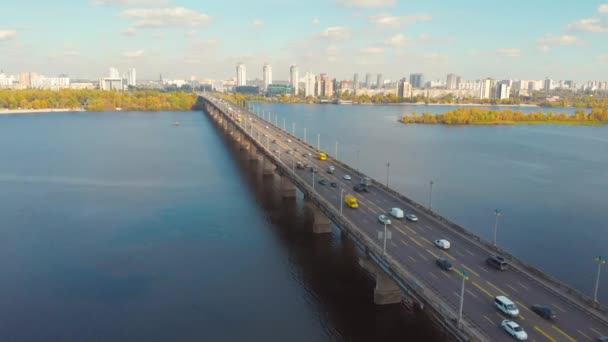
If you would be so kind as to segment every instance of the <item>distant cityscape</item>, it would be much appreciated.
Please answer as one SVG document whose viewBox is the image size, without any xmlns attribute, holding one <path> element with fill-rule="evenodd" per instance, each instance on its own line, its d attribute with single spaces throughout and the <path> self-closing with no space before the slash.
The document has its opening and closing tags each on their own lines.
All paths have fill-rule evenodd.
<svg viewBox="0 0 608 342">
<path fill-rule="evenodd" d="M 66 74 L 55 77 L 49 77 L 33 72 L 24 72 L 14 75 L 8 75 L 0 70 L 0 89 L 42 89 L 49 90 L 72 89 L 97 89 L 111 91 L 125 91 L 131 89 L 171 89 L 192 90 L 192 89 L 273 97 L 280 96 L 294 96 L 333 99 L 345 94 L 356 95 L 394 95 L 400 98 L 410 98 L 420 96 L 428 98 L 438 98 L 450 95 L 456 98 L 490 99 L 505 100 L 512 97 L 529 96 L 534 92 L 542 92 L 549 93 L 555 91 L 586 92 L 608 92 L 608 81 L 589 81 L 579 84 L 572 80 L 555 80 L 548 78 L 540 80 L 528 79 L 512 79 L 500 80 L 489 78 L 473 80 L 467 80 L 458 74 L 450 73 L 442 80 L 426 80 L 424 73 L 412 73 L 405 77 L 395 80 L 387 79 L 380 73 L 376 74 L 368 73 L 362 74 L 354 73 L 352 79 L 339 80 L 326 73 L 314 74 L 308 71 L 301 77 L 298 65 L 290 65 L 289 70 L 289 80 L 273 80 L 272 65 L 266 63 L 262 65 L 262 79 L 247 79 L 247 66 L 238 62 L 234 78 L 223 80 L 204 79 L 199 81 L 193 75 L 189 80 L 179 79 L 166 79 L 160 74 L 158 80 L 138 81 L 135 67 L 121 74 L 117 68 L 110 67 L 108 73 L 95 80 L 71 80 Z"/>
</svg>

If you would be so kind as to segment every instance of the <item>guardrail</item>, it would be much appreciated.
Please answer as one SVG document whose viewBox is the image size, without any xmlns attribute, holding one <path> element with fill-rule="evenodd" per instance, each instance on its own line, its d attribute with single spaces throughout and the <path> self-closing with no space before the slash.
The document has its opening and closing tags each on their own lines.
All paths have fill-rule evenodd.
<svg viewBox="0 0 608 342">
<path fill-rule="evenodd" d="M 444 320 L 439 323 L 461 341 L 492 341 L 482 328 L 466 315 L 463 316 L 460 329 L 456 324 L 458 316 L 455 309 L 444 303 L 450 303 L 441 293 L 430 284 L 420 278 L 411 271 L 404 269 L 399 262 L 389 255 L 382 257 L 382 249 L 376 241 L 370 238 L 345 217 L 338 214 L 338 209 L 317 194 L 308 183 L 275 156 L 268 148 L 258 141 L 244 128 L 231 117 L 227 115 L 210 100 L 207 100 L 219 111 L 223 113 L 226 118 L 260 150 L 264 152 L 267 158 L 274 164 L 282 175 L 287 177 L 312 202 L 337 226 L 341 229 L 346 230 L 351 234 L 351 238 L 365 249 L 367 255 L 375 261 L 399 286 L 404 292 L 413 296 L 419 301 L 432 308 Z M 294 138 L 303 143 L 298 137 Z"/>
</svg>

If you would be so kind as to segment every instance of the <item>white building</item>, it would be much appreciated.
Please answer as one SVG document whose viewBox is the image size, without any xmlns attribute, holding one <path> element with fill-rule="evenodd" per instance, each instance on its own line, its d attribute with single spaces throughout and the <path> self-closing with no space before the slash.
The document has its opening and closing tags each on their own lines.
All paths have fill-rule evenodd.
<svg viewBox="0 0 608 342">
<path fill-rule="evenodd" d="M 481 82 L 480 91 L 480 99 L 489 99 L 493 97 L 493 90 L 495 86 L 495 80 L 488 78 Z"/>
<path fill-rule="evenodd" d="M 458 89 L 461 90 L 479 90 L 481 86 L 481 82 L 478 80 L 472 81 L 464 80 L 466 81 L 461 81 L 458 85 Z"/>
<path fill-rule="evenodd" d="M 510 86 L 506 83 L 501 83 L 497 88 L 497 98 L 501 100 L 509 99 L 510 95 L 511 86 Z"/>
<path fill-rule="evenodd" d="M 447 75 L 446 84 L 446 89 L 450 90 L 454 90 L 459 89 L 460 77 L 452 73 L 451 73 Z"/>
<path fill-rule="evenodd" d="M 544 82 L 544 86 L 543 88 L 546 93 L 554 88 L 553 81 L 554 80 L 550 79 L 547 78 Z"/>
<path fill-rule="evenodd" d="M 127 81 L 127 85 L 135 87 L 136 85 L 137 78 L 136 77 L 136 69 L 134 68 L 130 68 L 129 70 L 128 68 Z"/>
<path fill-rule="evenodd" d="M 297 65 L 291 65 L 290 70 L 290 83 L 294 89 L 294 95 L 298 96 L 299 90 L 299 70 Z"/>
<path fill-rule="evenodd" d="M 264 90 L 268 89 L 268 85 L 272 84 L 272 66 L 267 63 L 263 65 L 263 88 Z"/>
<path fill-rule="evenodd" d="M 109 78 L 113 78 L 116 79 L 120 78 L 120 74 L 117 68 L 111 67 L 109 69 Z"/>
<path fill-rule="evenodd" d="M 46 77 L 42 76 L 36 79 L 31 79 L 31 88 L 36 89 L 46 89 L 50 90 L 65 89 L 70 88 L 70 80 L 68 76 L 63 75 L 58 77 Z"/>
<path fill-rule="evenodd" d="M 245 65 L 244 65 L 241 63 L 239 63 L 236 68 L 237 78 L 236 86 L 245 86 L 246 84 L 246 70 Z"/>
<path fill-rule="evenodd" d="M 9 89 L 13 88 L 14 84 L 16 80 L 14 76 L 8 76 L 5 74 L 1 72 L 0 73 L 0 89 Z"/>
<path fill-rule="evenodd" d="M 315 94 L 315 75 L 309 72 L 306 72 L 305 77 L 305 96 L 307 97 L 316 95 Z"/>
</svg>

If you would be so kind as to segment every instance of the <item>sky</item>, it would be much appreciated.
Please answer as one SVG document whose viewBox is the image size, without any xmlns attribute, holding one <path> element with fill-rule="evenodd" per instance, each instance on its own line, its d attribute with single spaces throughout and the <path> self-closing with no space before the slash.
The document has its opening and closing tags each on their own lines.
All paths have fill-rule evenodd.
<svg viewBox="0 0 608 342">
<path fill-rule="evenodd" d="M 383 74 L 385 79 L 395 80 L 415 72 L 423 72 L 427 80 L 444 79 L 447 73 L 455 73 L 471 80 L 488 77 L 499 79 L 539 79 L 608 80 L 608 0 L 561 1 L 549 0 L 515 0 L 496 2 L 485 0 L 303 0 L 209 1 L 193 0 L 21 0 L 2 7 L 0 25 L 0 69 L 9 74 L 31 71 L 50 76 L 66 74 L 73 78 L 95 79 L 108 75 L 108 67 L 116 67 L 122 72 L 135 66 L 139 79 L 158 79 L 161 73 L 165 79 L 229 79 L 235 77 L 236 64 L 242 62 L 247 66 L 247 79 L 261 78 L 263 63 L 272 65 L 274 80 L 288 80 L 290 64 L 298 64 L 300 72 L 326 73 L 339 79 L 351 79 L 356 71 L 362 79 L 366 73 Z"/>
</svg>

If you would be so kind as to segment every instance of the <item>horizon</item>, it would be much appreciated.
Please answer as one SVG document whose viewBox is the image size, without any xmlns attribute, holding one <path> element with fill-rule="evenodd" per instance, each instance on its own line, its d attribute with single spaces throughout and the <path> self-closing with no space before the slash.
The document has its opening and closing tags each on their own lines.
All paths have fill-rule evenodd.
<svg viewBox="0 0 608 342">
<path fill-rule="evenodd" d="M 585 81 L 608 79 L 608 44 L 603 43 L 608 35 L 608 1 L 592 1 L 585 5 L 570 3 L 562 4 L 541 0 L 519 12 L 523 1 L 487 7 L 481 1 L 470 0 L 454 4 L 441 4 L 438 0 L 418 5 L 395 0 L 332 0 L 328 2 L 318 0 L 286 7 L 272 0 L 264 1 L 267 5 L 224 2 L 200 4 L 190 0 L 63 0 L 55 3 L 35 4 L 39 10 L 31 14 L 27 2 L 15 4 L 4 10 L 4 22 L 0 27 L 0 68 L 9 74 L 32 72 L 50 76 L 66 74 L 73 79 L 97 79 L 106 75 L 111 66 L 125 72 L 128 68 L 136 68 L 140 79 L 155 80 L 161 74 L 168 79 L 206 79 L 225 80 L 234 78 L 236 63 L 246 64 L 249 80 L 262 79 L 262 65 L 271 64 L 275 80 L 289 80 L 289 65 L 298 64 L 301 76 L 308 71 L 314 74 L 326 73 L 336 79 L 352 79 L 354 72 L 364 77 L 366 73 L 383 74 L 386 79 L 397 80 L 412 73 L 423 73 L 428 80 L 443 79 L 450 72 L 469 80 L 490 78 L 499 79 L 544 79 Z M 239 14 L 232 11 L 238 3 Z"/>
</svg>

